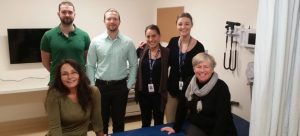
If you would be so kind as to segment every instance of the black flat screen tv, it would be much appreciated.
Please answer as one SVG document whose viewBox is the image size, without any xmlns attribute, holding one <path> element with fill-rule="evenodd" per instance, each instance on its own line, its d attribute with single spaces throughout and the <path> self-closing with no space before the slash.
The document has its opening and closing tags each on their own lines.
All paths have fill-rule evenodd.
<svg viewBox="0 0 300 136">
<path fill-rule="evenodd" d="M 40 42 L 43 35 L 46 31 L 50 29 L 51 28 L 28 28 L 24 29 L 14 28 L 9 28 L 8 30 L 7 28 L 8 38 L 9 52 L 10 60 L 10 64 L 30 63 L 42 62 L 41 61 L 40 46 Z"/>
</svg>

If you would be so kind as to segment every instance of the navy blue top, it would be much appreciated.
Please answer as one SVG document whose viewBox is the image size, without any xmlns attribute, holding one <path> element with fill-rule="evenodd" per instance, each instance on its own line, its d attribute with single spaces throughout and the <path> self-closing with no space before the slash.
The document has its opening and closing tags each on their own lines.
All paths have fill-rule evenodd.
<svg viewBox="0 0 300 136">
<path fill-rule="evenodd" d="M 146 53 L 142 63 L 142 72 L 143 78 L 142 76 L 143 82 L 143 93 L 149 93 L 148 89 L 148 85 L 150 82 L 150 68 L 149 59 L 149 55 L 150 54 Z M 154 85 L 154 92 L 157 93 L 159 89 L 160 80 L 161 74 L 161 58 L 157 58 L 159 59 L 156 59 L 154 65 L 153 63 L 152 77 L 152 82 Z M 151 63 L 155 60 L 151 59 Z"/>
</svg>

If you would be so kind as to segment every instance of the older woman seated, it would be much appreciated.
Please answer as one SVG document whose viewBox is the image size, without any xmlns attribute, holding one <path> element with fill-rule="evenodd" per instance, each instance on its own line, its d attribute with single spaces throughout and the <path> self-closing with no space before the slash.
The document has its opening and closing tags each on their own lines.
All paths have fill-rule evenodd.
<svg viewBox="0 0 300 136">
<path fill-rule="evenodd" d="M 227 84 L 222 80 L 218 78 L 218 74 L 214 70 L 216 63 L 213 57 L 206 53 L 200 53 L 193 57 L 192 62 L 193 67 L 195 75 L 187 80 L 180 97 L 179 102 L 177 109 L 176 115 L 176 119 L 173 127 L 165 127 L 160 130 L 166 131 L 170 134 L 175 133 L 180 131 L 184 123 L 187 112 L 189 109 L 189 114 L 187 117 L 189 124 L 185 131 L 187 136 L 236 136 L 237 134 L 236 129 L 234 125 L 231 110 L 230 97 L 230 93 Z"/>
</svg>

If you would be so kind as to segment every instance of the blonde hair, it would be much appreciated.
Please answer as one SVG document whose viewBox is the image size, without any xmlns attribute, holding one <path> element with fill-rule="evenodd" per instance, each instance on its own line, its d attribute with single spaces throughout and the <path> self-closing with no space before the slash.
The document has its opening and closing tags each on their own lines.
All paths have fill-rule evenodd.
<svg viewBox="0 0 300 136">
<path fill-rule="evenodd" d="M 199 53 L 193 57 L 192 62 L 192 66 L 194 67 L 201 63 L 205 61 L 209 62 L 212 68 L 215 68 L 216 64 L 216 62 L 214 58 L 214 57 L 207 53 Z"/>
</svg>

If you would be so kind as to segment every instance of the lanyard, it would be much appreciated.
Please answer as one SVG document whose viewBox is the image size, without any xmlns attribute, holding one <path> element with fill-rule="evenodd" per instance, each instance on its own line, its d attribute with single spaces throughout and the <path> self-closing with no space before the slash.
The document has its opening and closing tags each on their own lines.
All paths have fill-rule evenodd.
<svg viewBox="0 0 300 136">
<path fill-rule="evenodd" d="M 149 60 L 148 58 L 149 63 L 150 75 L 149 74 L 150 78 L 150 83 L 152 83 L 152 73 L 155 62 L 158 57 L 160 53 L 160 49 L 157 50 L 155 57 L 156 58 L 152 60 L 151 57 L 151 51 L 150 48 L 148 52 Z"/>
<path fill-rule="evenodd" d="M 180 49 L 182 48 L 180 48 L 181 46 L 181 42 L 180 37 L 178 41 L 179 53 L 179 60 L 178 58 L 179 62 L 179 66 L 180 80 L 182 80 L 182 67 L 184 64 L 186 58 L 187 52 L 183 53 L 182 52 Z M 188 48 L 191 42 L 192 38 L 190 35 L 188 44 L 187 48 Z"/>
</svg>

